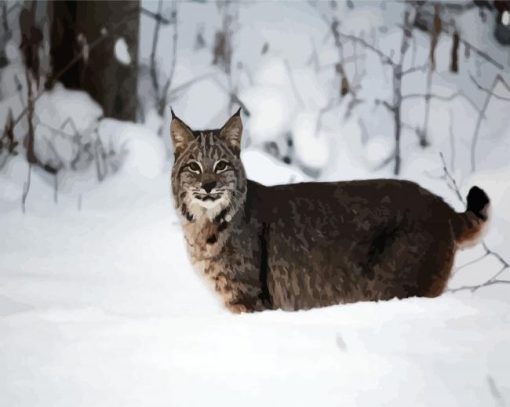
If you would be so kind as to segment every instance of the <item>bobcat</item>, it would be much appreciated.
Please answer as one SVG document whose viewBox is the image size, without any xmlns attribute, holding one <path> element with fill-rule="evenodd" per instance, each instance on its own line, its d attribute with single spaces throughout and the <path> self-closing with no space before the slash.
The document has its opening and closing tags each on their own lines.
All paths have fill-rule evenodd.
<svg viewBox="0 0 510 407">
<path fill-rule="evenodd" d="M 476 243 L 488 221 L 489 199 L 481 189 L 473 186 L 467 197 L 467 211 L 458 214 L 439 197 L 412 182 L 388 179 L 322 183 L 305 183 L 268 187 L 247 179 L 240 157 L 242 122 L 239 109 L 220 130 L 193 131 L 172 112 L 171 133 L 175 157 L 171 178 L 174 202 L 180 217 L 188 250 L 195 269 L 210 282 L 229 310 L 235 313 L 276 309 L 298 310 L 359 301 L 373 301 L 415 296 L 434 297 L 442 293 L 449 277 L 456 249 Z"/>
</svg>

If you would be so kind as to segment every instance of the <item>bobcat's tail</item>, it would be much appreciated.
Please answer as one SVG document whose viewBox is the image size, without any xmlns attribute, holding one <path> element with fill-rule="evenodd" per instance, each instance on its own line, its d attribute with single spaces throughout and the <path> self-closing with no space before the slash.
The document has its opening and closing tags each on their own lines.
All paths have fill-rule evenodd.
<svg viewBox="0 0 510 407">
<path fill-rule="evenodd" d="M 467 196 L 467 208 L 465 212 L 461 213 L 457 213 L 453 223 L 456 243 L 461 248 L 471 247 L 478 243 L 482 239 L 486 232 L 490 215 L 490 201 L 486 193 L 481 189 L 474 185 L 470 190 Z"/>
</svg>

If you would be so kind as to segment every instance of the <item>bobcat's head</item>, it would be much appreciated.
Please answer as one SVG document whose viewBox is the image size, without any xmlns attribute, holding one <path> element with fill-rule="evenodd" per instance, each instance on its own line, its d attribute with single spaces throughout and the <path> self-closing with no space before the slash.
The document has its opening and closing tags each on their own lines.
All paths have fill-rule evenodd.
<svg viewBox="0 0 510 407">
<path fill-rule="evenodd" d="M 228 221 L 237 211 L 243 202 L 246 194 L 246 177 L 240 158 L 240 148 L 242 129 L 242 123 L 239 109 L 225 124 L 221 129 L 213 130 L 194 131 L 172 112 L 171 133 L 175 159 L 172 171 L 172 191 L 176 207 L 186 221 L 191 222 L 206 217 L 213 221 L 219 217 Z"/>
</svg>

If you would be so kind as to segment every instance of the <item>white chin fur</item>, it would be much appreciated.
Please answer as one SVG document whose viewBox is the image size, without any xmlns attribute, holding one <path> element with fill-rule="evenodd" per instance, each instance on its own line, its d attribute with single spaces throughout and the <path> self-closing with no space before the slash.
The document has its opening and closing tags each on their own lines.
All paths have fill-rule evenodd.
<svg viewBox="0 0 510 407">
<path fill-rule="evenodd" d="M 207 200 L 209 201 L 196 200 L 196 204 L 206 209 L 211 209 L 219 205 L 221 200 L 222 199 L 218 199 L 218 200 L 213 201 Z"/>
<path fill-rule="evenodd" d="M 215 201 L 205 201 L 194 199 L 193 200 L 190 206 L 190 211 L 194 217 L 199 218 L 205 215 L 211 220 L 215 218 L 219 214 L 226 204 L 226 200 L 223 197 Z"/>
</svg>

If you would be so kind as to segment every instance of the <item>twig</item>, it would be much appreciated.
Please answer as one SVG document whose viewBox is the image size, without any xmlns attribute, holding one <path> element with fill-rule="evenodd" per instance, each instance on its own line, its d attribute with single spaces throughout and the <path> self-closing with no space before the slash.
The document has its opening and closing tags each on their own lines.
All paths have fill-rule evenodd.
<svg viewBox="0 0 510 407">
<path fill-rule="evenodd" d="M 166 81 L 161 94 L 158 108 L 160 115 L 163 115 L 167 102 L 168 92 L 173 81 L 176 66 L 177 58 L 178 29 L 177 18 L 177 4 L 178 3 L 174 2 L 174 8 L 172 13 L 174 20 L 174 29 L 172 37 L 172 60 L 169 75 Z"/>
<path fill-rule="evenodd" d="M 492 285 L 501 284 L 510 284 L 510 280 L 502 280 L 498 279 L 492 280 L 492 279 L 480 285 L 467 285 L 458 287 L 451 289 L 446 290 L 453 293 L 460 291 L 469 290 L 472 292 L 474 292 L 483 287 L 487 287 Z"/>
<path fill-rule="evenodd" d="M 406 100 L 416 98 L 431 99 L 435 99 L 443 101 L 451 101 L 457 98 L 461 98 L 465 99 L 469 103 L 470 103 L 474 110 L 480 113 L 481 111 L 472 100 L 468 97 L 461 91 L 457 91 L 450 95 L 445 96 L 443 95 L 439 95 L 431 93 L 419 94 L 421 93 L 414 93 L 401 96 L 403 100 Z"/>
<path fill-rule="evenodd" d="M 444 174 L 448 182 L 448 185 L 450 189 L 454 192 L 459 200 L 465 205 L 466 203 L 461 193 L 460 192 L 459 188 L 455 179 L 450 173 L 447 167 L 446 161 L 442 152 L 439 152 L 440 156 L 443 166 L 443 168 Z"/>
<path fill-rule="evenodd" d="M 449 131 L 451 154 L 450 162 L 450 166 L 453 170 L 455 167 L 455 156 L 456 152 L 455 145 L 455 141 L 453 127 L 453 113 L 451 107 L 449 110 L 450 121 L 449 122 Z"/>
<path fill-rule="evenodd" d="M 301 106 L 301 107 L 305 107 L 305 104 L 298 90 L 295 82 L 293 76 L 291 68 L 289 63 L 287 59 L 285 59 L 284 62 L 289 78 L 291 85 L 292 88 L 295 96 Z"/>
<path fill-rule="evenodd" d="M 214 80 L 223 91 L 227 93 L 227 95 L 239 105 L 242 109 L 245 114 L 249 117 L 251 114 L 249 110 L 245 104 L 235 93 L 231 93 L 219 80 L 218 78 L 214 78 Z"/>
<path fill-rule="evenodd" d="M 487 257 L 491 256 L 498 260 L 502 267 L 497 272 L 485 282 L 477 285 L 463 286 L 447 290 L 451 292 L 455 292 L 463 290 L 470 290 L 473 292 L 481 288 L 496 284 L 510 284 L 510 280 L 502 280 L 498 278 L 502 273 L 510 268 L 510 263 L 503 258 L 500 254 L 490 249 L 484 241 L 482 241 L 482 246 L 485 252 L 485 254 L 479 258 L 472 261 L 458 268 L 457 271 L 463 268 L 476 263 Z M 465 205 L 465 201 L 454 178 L 450 173 L 446 165 L 446 162 L 442 153 L 440 155 L 443 165 L 443 169 L 445 177 L 449 181 L 448 185 L 456 194 L 458 199 Z"/>
<path fill-rule="evenodd" d="M 416 72 L 420 71 L 421 72 L 425 71 L 428 66 L 428 62 L 424 64 L 419 66 L 415 66 L 403 71 L 402 74 L 403 76 Z"/>
<path fill-rule="evenodd" d="M 510 101 L 510 97 L 507 97 L 499 95 L 495 93 L 491 90 L 483 86 L 477 82 L 473 75 L 470 74 L 470 77 L 473 82 L 478 89 L 483 91 L 486 93 L 492 93 L 492 96 L 497 99 L 505 101 Z M 502 83 L 505 87 L 510 93 L 510 85 L 499 75 L 500 83 Z"/>
<path fill-rule="evenodd" d="M 452 275 L 456 274 L 459 271 L 478 262 L 483 259 L 490 255 L 486 251 L 483 255 L 478 257 L 473 260 L 467 262 L 462 265 L 457 267 L 453 272 Z"/>
<path fill-rule="evenodd" d="M 171 23 L 172 22 L 161 14 L 161 10 L 158 6 L 158 13 L 155 13 L 141 6 L 140 11 L 141 13 L 146 15 L 147 16 L 152 18 L 158 23 L 162 24 L 167 25 Z"/>
<path fill-rule="evenodd" d="M 157 72 L 156 61 L 156 53 L 161 23 L 160 15 L 161 17 L 162 4 L 162 0 L 159 0 L 158 5 L 158 10 L 157 14 L 158 18 L 155 18 L 156 21 L 154 30 L 151 51 L 150 58 L 150 74 L 152 82 L 153 87 L 157 96 L 159 93 L 159 84 Z"/>
<path fill-rule="evenodd" d="M 168 96 L 168 100 L 169 100 L 174 96 L 178 94 L 192 85 L 207 78 L 216 76 L 214 72 L 209 72 L 189 80 L 175 87 L 169 92 Z"/>
<path fill-rule="evenodd" d="M 22 209 L 23 215 L 26 211 L 26 201 L 30 187 L 31 183 L 31 175 L 32 165 L 33 164 L 29 163 L 27 177 L 26 181 L 25 181 L 23 190 L 22 199 L 21 204 L 22 202 Z"/>
<path fill-rule="evenodd" d="M 495 77 L 490 90 L 484 89 L 486 91 L 487 95 L 484 102 L 477 120 L 472 140 L 471 149 L 471 170 L 474 172 L 476 169 L 476 149 L 479 137 L 479 133 L 481 126 L 482 119 L 483 119 L 492 97 L 495 96 L 494 91 L 498 83 L 502 83 L 509 91 L 510 88 L 499 72 Z"/>
<path fill-rule="evenodd" d="M 339 36 L 351 41 L 357 43 L 377 54 L 383 63 L 393 66 L 398 64 L 389 56 L 374 46 L 363 39 L 359 37 L 352 35 L 343 33 L 340 31 L 338 31 Z"/>
</svg>

